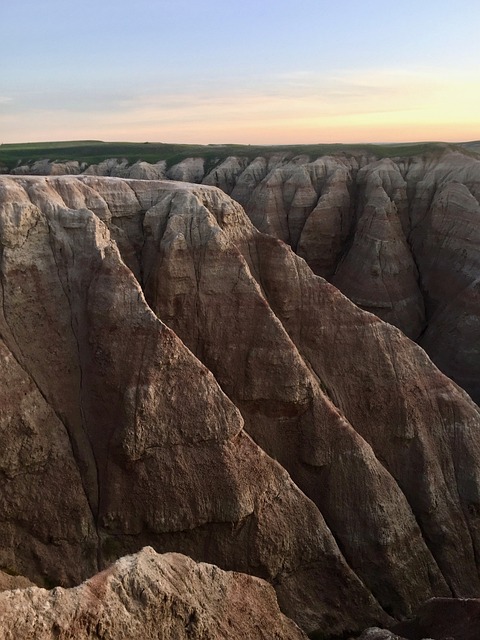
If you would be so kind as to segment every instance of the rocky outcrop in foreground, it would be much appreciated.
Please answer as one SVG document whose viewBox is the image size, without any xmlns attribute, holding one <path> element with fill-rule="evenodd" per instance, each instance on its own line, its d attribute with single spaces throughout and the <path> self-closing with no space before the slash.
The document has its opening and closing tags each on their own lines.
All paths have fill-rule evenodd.
<svg viewBox="0 0 480 640">
<path fill-rule="evenodd" d="M 58 587 L 50 591 L 34 587 L 20 591 L 6 591 L 0 594 L 0 640 L 15 640 L 26 638 L 33 640 L 82 640 L 104 638 L 119 640 L 193 639 L 212 640 L 224 638 L 252 640 L 256 639 L 301 640 L 307 638 L 294 623 L 280 612 L 273 588 L 263 581 L 244 574 L 225 572 L 212 565 L 196 563 L 186 556 L 172 553 L 160 556 L 148 547 L 134 556 L 125 557 L 76 588 L 66 589 Z"/>
<path fill-rule="evenodd" d="M 396 328 L 359 309 L 278 239 L 258 232 L 240 205 L 214 187 L 87 176 L 38 178 L 0 177 L 0 220 L 2 304 L 0 308 L 0 428 L 4 445 L 0 453 L 1 490 L 0 568 L 46 585 L 74 586 L 119 558 L 148 544 L 159 552 L 176 551 L 201 561 L 264 578 L 274 586 L 281 610 L 307 631 L 336 636 L 410 616 L 426 598 L 434 596 L 477 596 L 480 592 L 478 559 L 480 555 L 480 413 L 469 397 L 437 369 L 422 350 Z"/>
</svg>

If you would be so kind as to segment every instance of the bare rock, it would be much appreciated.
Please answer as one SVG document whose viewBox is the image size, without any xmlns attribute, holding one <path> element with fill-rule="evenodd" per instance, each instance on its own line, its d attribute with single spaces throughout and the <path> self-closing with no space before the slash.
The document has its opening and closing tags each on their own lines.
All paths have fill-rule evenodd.
<svg viewBox="0 0 480 640">
<path fill-rule="evenodd" d="M 352 153 L 314 159 L 307 156 L 292 158 L 284 153 L 254 158 L 230 157 L 206 173 L 207 167 L 203 158 L 188 158 L 167 171 L 164 161 L 153 165 L 141 161 L 130 166 L 125 159 L 111 159 L 87 169 L 86 174 L 145 179 L 169 178 L 218 186 L 242 204 L 257 228 L 287 242 L 309 265 L 315 273 L 328 279 L 358 305 L 401 329 L 408 336 L 419 341 L 439 367 L 465 389 L 478 404 L 480 400 L 480 357 L 478 317 L 479 239 L 480 161 L 473 156 L 447 150 L 414 157 L 383 159 Z M 40 174 L 77 173 L 83 168 L 74 163 L 55 163 L 45 160 L 13 170 L 18 174 Z M 127 259 L 127 247 L 123 245 L 122 254 L 137 276 L 141 271 L 133 255 Z M 120 246 L 125 239 L 115 228 L 112 234 Z"/>
<path fill-rule="evenodd" d="M 213 171 L 205 180 L 223 188 L 241 203 L 257 228 L 286 242 L 306 261 L 316 274 L 326 277 L 358 305 L 400 328 L 409 337 L 418 339 L 439 367 L 470 393 L 478 403 L 480 396 L 480 359 L 478 341 L 478 316 L 479 240 L 480 162 L 476 158 L 447 150 L 411 158 L 376 159 L 354 156 L 316 159 L 256 158 L 236 178 L 233 172 L 227 187 Z"/>
<path fill-rule="evenodd" d="M 372 625 L 411 615 L 427 596 L 474 596 L 480 592 L 477 560 L 480 556 L 480 414 L 467 395 L 437 370 L 423 351 L 392 326 L 358 308 L 322 278 L 280 240 L 257 232 L 239 205 L 212 186 L 85 176 L 58 178 L 9 177 L 0 179 L 3 302 L 0 324 L 6 355 L 17 363 L 19 379 L 30 380 L 43 401 L 46 418 L 34 406 L 29 409 L 39 442 L 6 441 L 8 469 L 22 469 L 23 476 L 10 486 L 9 508 L 1 550 L 12 569 L 37 580 L 46 569 L 51 577 L 71 586 L 74 575 L 87 576 L 117 557 L 150 543 L 159 551 L 179 551 L 201 560 L 268 579 L 275 587 L 281 609 L 307 631 L 339 635 Z M 314 176 L 323 176 L 326 199 L 350 174 L 327 162 L 309 168 L 307 159 L 298 158 L 286 201 L 296 212 L 286 229 L 295 234 L 313 204 Z M 65 513 L 62 499 L 77 506 L 74 520 L 57 518 L 62 531 L 45 550 L 35 546 L 43 531 L 42 514 L 37 513 L 27 487 L 38 486 L 49 496 L 59 484 L 55 469 L 44 472 L 51 457 L 69 468 L 67 493 L 51 511 Z M 405 234 L 404 203 L 407 189 L 390 164 L 366 178 L 365 201 L 387 203 L 397 234 Z M 24 425 L 23 404 L 14 401 L 3 427 L 7 438 L 10 424 Z M 25 536 L 18 568 L 13 539 L 17 534 Z M 50 452 L 52 433 L 58 450 Z"/>
<path fill-rule="evenodd" d="M 128 177 L 134 179 L 145 179 L 152 180 L 165 179 L 166 175 L 166 161 L 160 161 L 154 164 L 143 161 L 137 161 L 128 169 Z"/>
<path fill-rule="evenodd" d="M 393 630 L 403 636 L 408 640 L 415 640 L 428 637 L 434 640 L 477 640 L 479 635 L 480 621 L 480 600 L 474 599 L 434 598 L 425 603 L 416 614 L 415 618 L 396 625 Z"/>
<path fill-rule="evenodd" d="M 167 171 L 167 177 L 172 180 L 196 183 L 200 183 L 205 175 L 205 171 L 204 166 L 205 162 L 203 158 L 187 158 L 174 165 Z"/>
<path fill-rule="evenodd" d="M 116 640 L 185 639 L 216 638 L 299 640 L 306 637 L 298 627 L 280 612 L 273 588 L 262 580 L 243 574 L 222 571 L 213 565 L 196 563 L 188 557 L 174 553 L 159 555 L 148 546 L 136 555 L 124 557 L 112 566 L 77 587 L 69 589 L 56 588 L 51 591 L 35 588 L 0 593 L 0 640 L 13 640 L 20 637 L 41 640 L 56 638 L 63 640 L 108 637 Z"/>
<path fill-rule="evenodd" d="M 127 177 L 129 172 L 129 164 L 127 159 L 110 158 L 103 161 L 98 164 L 92 164 L 87 167 L 84 172 L 85 175 L 107 176 L 116 177 Z"/>
<path fill-rule="evenodd" d="M 22 165 L 13 169 L 11 172 L 14 175 L 77 175 L 81 173 L 83 168 L 78 161 L 65 161 L 67 162 L 51 161 L 46 159 L 36 161 L 30 165 Z"/>
<path fill-rule="evenodd" d="M 144 216 L 146 238 L 142 253 L 144 288 L 151 307 L 207 365 L 234 403 L 241 409 L 248 430 L 257 443 L 284 466 L 304 492 L 316 503 L 340 542 L 347 559 L 387 610 L 401 616 L 413 611 L 428 593 L 475 593 L 479 587 L 474 548 L 478 545 L 470 500 L 476 501 L 455 462 L 469 447 L 478 460 L 479 413 L 463 394 L 434 368 L 424 353 L 391 327 L 362 312 L 312 272 L 279 241 L 257 233 L 245 218 L 243 210 L 214 191 L 200 190 L 167 194 Z M 473 428 L 465 430 L 463 445 L 454 434 L 460 414 Z M 448 417 L 450 401 L 460 412 L 454 420 Z M 466 474 L 477 478 L 477 461 Z M 462 486 L 460 500 L 449 487 Z M 432 389 L 436 389 L 438 406 L 432 407 Z M 428 470 L 412 474 L 412 464 Z M 381 552 L 382 571 L 375 570 Z M 453 543 L 445 544 L 445 529 Z M 449 468 L 448 480 L 439 470 Z"/>
<path fill-rule="evenodd" d="M 406 639 L 395 634 L 388 630 L 374 627 L 366 630 L 359 636 L 357 640 L 406 640 Z"/>
<path fill-rule="evenodd" d="M 222 189 L 225 193 L 230 194 L 236 185 L 241 175 L 249 163 L 247 158 L 228 157 L 203 178 L 202 183 L 216 186 Z"/>
<path fill-rule="evenodd" d="M 257 197 L 255 190 L 266 177 L 276 168 L 285 164 L 287 161 L 285 156 L 281 154 L 274 154 L 267 157 L 260 156 L 249 162 L 242 172 L 238 176 L 236 183 L 230 195 L 237 201 L 247 210 L 250 202 L 254 203 Z M 210 184 L 220 186 L 211 180 Z"/>
<path fill-rule="evenodd" d="M 35 586 L 34 583 L 23 576 L 17 575 L 13 575 L 5 571 L 0 570 L 0 591 L 19 589 L 28 588 L 26 587 Z"/>
<path fill-rule="evenodd" d="M 402 329 L 405 334 L 414 339 L 420 335 L 425 323 L 424 303 L 418 283 L 419 275 L 406 238 L 409 223 L 408 216 L 407 185 L 396 165 L 389 159 L 370 164 L 358 173 L 357 182 L 362 190 L 359 202 L 358 220 L 352 245 L 335 272 L 332 282 L 354 302 L 364 309 L 375 313 L 384 320 Z"/>
<path fill-rule="evenodd" d="M 303 229 L 307 219 L 319 201 L 323 186 L 328 184 L 329 180 L 342 162 L 326 157 L 310 163 L 308 157 L 301 156 L 281 164 L 275 162 L 265 177 L 257 186 L 248 203 L 242 202 L 245 206 L 248 214 L 252 221 L 258 229 L 281 239 L 288 243 L 296 250 Z M 232 195 L 238 193 L 234 191 Z"/>
<path fill-rule="evenodd" d="M 158 213 L 174 197 L 180 205 L 192 199 L 192 188 L 169 182 L 133 181 L 85 176 L 81 178 L 5 178 L 0 185 L 3 299 L 0 326 L 7 355 L 38 393 L 30 412 L 42 444 L 26 439 L 29 448 L 19 447 L 20 462 L 12 455 L 12 468 L 22 470 L 9 484 L 11 495 L 1 550 L 11 568 L 37 581 L 47 572 L 49 579 L 69 586 L 117 557 L 151 543 L 159 551 L 175 550 L 220 566 L 265 577 L 275 585 L 283 609 L 307 630 L 323 627 L 335 634 L 389 619 L 345 560 L 320 512 L 293 483 L 286 472 L 245 435 L 240 412 L 219 387 L 213 376 L 147 306 L 138 280 L 124 262 L 108 228 L 133 246 L 128 255 L 135 255 L 144 212 Z M 11 423 L 23 428 L 22 404 L 14 401 L 4 423 L 5 438 Z M 227 217 L 232 203 L 216 189 L 195 187 L 224 199 L 224 212 Z M 47 511 L 32 485 L 53 498 Z M 35 454 L 38 464 L 20 464 Z M 16 435 L 5 451 L 18 447 Z M 6 375 L 5 394 L 8 398 L 10 375 Z M 22 554 L 14 552 L 22 535 Z M 36 540 L 45 536 L 45 550 Z"/>
<path fill-rule="evenodd" d="M 412 215 L 413 226 L 411 239 L 421 277 L 427 315 L 427 327 L 420 341 L 437 365 L 469 392 L 476 401 L 480 401 L 480 362 L 479 321 L 480 235 L 478 222 L 480 218 L 480 161 L 449 153 L 441 162 L 425 169 L 423 179 L 416 182 L 415 205 Z"/>
</svg>

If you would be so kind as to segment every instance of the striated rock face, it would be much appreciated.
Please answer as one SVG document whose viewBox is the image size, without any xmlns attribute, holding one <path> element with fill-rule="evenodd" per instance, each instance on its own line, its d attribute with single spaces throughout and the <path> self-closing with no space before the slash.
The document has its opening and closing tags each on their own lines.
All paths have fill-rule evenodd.
<svg viewBox="0 0 480 640">
<path fill-rule="evenodd" d="M 408 336 L 419 341 L 442 369 L 462 386 L 478 401 L 480 397 L 480 371 L 476 321 L 480 311 L 474 285 L 478 276 L 478 185 L 480 181 L 480 162 L 460 152 L 403 159 L 381 159 L 364 156 L 342 156 L 311 159 L 305 155 L 293 159 L 280 155 L 252 159 L 230 157 L 204 175 L 202 159 L 188 159 L 170 169 L 167 177 L 217 186 L 241 203 L 257 228 L 286 242 L 307 262 L 314 272 L 330 280 L 358 305 L 400 328 Z M 136 178 L 132 168 L 116 175 Z"/>
<path fill-rule="evenodd" d="M 480 555 L 480 413 L 465 393 L 437 370 L 424 352 L 397 329 L 355 306 L 280 240 L 258 232 L 239 205 L 214 187 L 84 176 L 56 178 L 2 177 L 0 183 L 1 283 L 0 331 L 5 364 L 0 371 L 3 397 L 4 485 L 0 565 L 39 581 L 44 578 L 66 586 L 74 585 L 115 559 L 149 544 L 159 551 L 177 551 L 219 566 L 263 577 L 274 585 L 281 609 L 309 632 L 338 635 L 412 614 L 426 597 L 479 595 L 478 559 Z M 383 213 L 402 229 L 401 192 L 397 207 Z M 396 173 L 387 162 L 382 184 L 395 183 Z M 369 196 L 374 203 L 383 201 L 375 188 Z M 328 175 L 330 170 L 319 163 L 315 171 Z"/>
<path fill-rule="evenodd" d="M 18 591 L 0 593 L 0 640 L 15 640 L 21 637 L 33 640 L 84 640 L 102 637 L 118 640 L 153 640 L 158 638 L 179 639 L 221 639 L 225 638 L 250 640 L 272 638 L 288 640 L 299 640 L 307 638 L 298 627 L 280 612 L 272 587 L 263 581 L 244 574 L 225 572 L 212 565 L 196 563 L 188 557 L 174 553 L 159 555 L 148 546 L 135 556 L 125 557 L 76 588 L 66 589 L 59 587 L 49 591 L 35 587 Z"/>
<path fill-rule="evenodd" d="M 297 484 L 320 508 L 348 560 L 386 609 L 398 614 L 411 612 L 418 591 L 449 589 L 458 594 L 465 588 L 475 594 L 479 587 L 474 548 L 478 546 L 475 508 L 469 505 L 474 496 L 458 462 L 459 448 L 479 457 L 479 412 L 469 399 L 435 369 L 425 355 L 394 328 L 362 312 L 320 278 L 314 277 L 308 267 L 279 241 L 259 233 L 245 222 L 241 207 L 227 206 L 217 192 L 199 192 L 195 198 L 184 193 L 147 213 L 144 220 L 146 235 L 142 261 L 145 293 L 152 309 L 165 320 L 216 376 L 222 387 L 243 413 L 246 428 L 255 440 L 288 470 Z M 459 539 L 450 546 L 444 539 L 445 530 Z M 478 477 L 476 462 L 468 477 Z M 469 578 L 459 566 L 468 567 Z M 454 417 L 448 405 L 455 404 Z"/>
<path fill-rule="evenodd" d="M 365 157 L 327 157 L 314 160 L 302 157 L 287 161 L 277 158 L 253 160 L 240 175 L 231 172 L 236 186 L 225 189 L 225 178 L 215 181 L 213 172 L 204 180 L 223 188 L 242 204 L 256 227 L 289 243 L 317 274 L 326 277 L 358 305 L 400 328 L 408 336 L 420 342 L 440 368 L 467 390 L 476 401 L 480 402 L 480 350 L 478 318 L 480 314 L 478 290 L 480 244 L 478 236 L 479 223 L 480 161 L 457 152 L 410 158 L 377 160 Z"/>
<path fill-rule="evenodd" d="M 109 159 L 99 163 L 98 165 L 90 165 L 84 170 L 85 175 L 107 176 L 120 177 L 128 177 L 136 179 L 164 179 L 166 176 L 166 162 L 162 161 L 152 164 L 142 161 L 138 161 L 130 166 L 126 159 L 121 160 L 113 159 Z"/>
<path fill-rule="evenodd" d="M 217 186 L 240 203 L 258 229 L 285 241 L 306 261 L 315 273 L 328 279 L 358 305 L 401 329 L 408 336 L 421 344 L 440 368 L 471 394 L 475 401 L 480 402 L 480 348 L 477 319 L 480 314 L 477 281 L 479 276 L 479 207 L 480 161 L 471 155 L 447 150 L 409 158 L 380 159 L 364 154 L 346 154 L 316 158 L 305 156 L 292 157 L 285 153 L 272 153 L 254 158 L 232 156 L 213 166 L 200 158 L 189 158 L 167 169 L 164 161 L 153 165 L 140 161 L 130 166 L 126 160 L 111 159 L 87 168 L 85 174 L 142 179 L 167 178 Z M 57 164 L 42 160 L 31 166 L 18 167 L 14 172 L 40 174 L 79 173 L 80 167 L 71 163 Z"/>
<path fill-rule="evenodd" d="M 195 183 L 201 182 L 205 174 L 203 158 L 188 158 L 170 168 L 167 172 L 167 176 L 169 179 Z"/>
<path fill-rule="evenodd" d="M 412 220 L 411 242 L 421 276 L 421 285 L 423 290 L 428 321 L 424 332 L 419 341 L 436 363 L 473 396 L 480 403 L 480 302 L 479 289 L 480 267 L 480 233 L 479 229 L 480 209 L 480 161 L 471 160 L 467 161 L 459 154 L 452 154 L 429 167 L 421 181 L 416 180 L 419 168 L 414 165 L 411 170 L 411 182 L 416 181 Z"/>
<path fill-rule="evenodd" d="M 31 165 L 21 165 L 12 170 L 11 173 L 15 175 L 79 175 L 86 167 L 85 163 L 81 164 L 77 161 L 56 162 L 46 159 L 36 161 Z"/>
<path fill-rule="evenodd" d="M 407 185 L 397 165 L 388 159 L 366 165 L 357 175 L 357 186 L 360 191 L 360 203 L 352 244 L 335 271 L 331 281 L 358 305 L 400 328 L 410 337 L 418 338 L 425 324 L 424 302 L 418 282 L 419 274 L 407 240 L 410 225 L 408 211 Z"/>
<path fill-rule="evenodd" d="M 221 566 L 258 575 L 274 583 L 285 610 L 309 630 L 324 626 L 336 632 L 387 617 L 345 560 L 320 512 L 296 487 L 281 466 L 270 459 L 244 432 L 242 417 L 209 372 L 147 306 L 138 281 L 122 259 L 117 246 L 126 250 L 126 259 L 135 271 L 143 217 L 176 198 L 189 198 L 191 190 L 172 183 L 126 182 L 117 179 L 81 178 L 7 178 L 1 182 L 2 301 L 0 327 L 6 366 L 1 368 L 5 411 L 0 418 L 4 444 L 1 565 L 36 580 L 71 585 L 80 581 L 115 558 L 151 543 L 159 551 L 175 550 Z"/>
</svg>

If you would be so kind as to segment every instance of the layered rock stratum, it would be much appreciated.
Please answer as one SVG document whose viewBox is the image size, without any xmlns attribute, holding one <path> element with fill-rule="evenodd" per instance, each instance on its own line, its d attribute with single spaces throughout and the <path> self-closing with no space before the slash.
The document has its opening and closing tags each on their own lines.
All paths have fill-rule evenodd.
<svg viewBox="0 0 480 640">
<path fill-rule="evenodd" d="M 480 537 L 480 411 L 467 394 L 440 372 L 423 351 L 398 329 L 354 305 L 273 233 L 261 233 L 238 203 L 214 186 L 93 176 L 61 177 L 4 176 L 0 178 L 1 283 L 0 340 L 1 473 L 0 569 L 47 586 L 73 587 L 124 555 L 150 544 L 158 552 L 178 551 L 200 561 L 263 578 L 274 586 L 281 610 L 307 631 L 337 636 L 411 615 L 425 599 L 435 596 L 476 597 L 480 592 L 478 565 Z M 365 211 L 382 210 L 381 220 L 394 216 L 396 234 L 408 223 L 402 209 L 406 201 L 390 164 L 379 171 L 383 181 Z M 290 242 L 299 252 L 301 211 L 309 192 L 305 186 L 291 220 Z M 312 170 L 299 160 L 296 166 L 330 176 L 326 159 Z M 323 200 L 344 203 L 350 187 L 345 188 Z M 395 242 L 390 255 L 405 255 L 410 244 Z M 422 303 L 416 295 L 403 297 L 402 309 Z M 236 189 L 247 169 L 236 164 Z M 344 185 L 342 171 L 324 180 Z M 230 173 L 217 171 L 228 186 Z M 394 204 L 384 206 L 384 189 Z M 339 262 L 347 272 L 347 253 Z M 404 273 L 414 274 L 406 259 Z"/>
<path fill-rule="evenodd" d="M 75 173 L 141 179 L 174 179 L 217 186 L 241 204 L 257 228 L 286 242 L 307 262 L 314 272 L 330 281 L 358 305 L 400 328 L 409 337 L 419 342 L 438 366 L 468 392 L 476 402 L 480 402 L 480 346 L 478 320 L 480 309 L 478 290 L 480 239 L 478 235 L 479 224 L 480 160 L 474 143 L 453 149 L 446 146 L 421 155 L 381 158 L 365 151 L 346 152 L 321 157 L 266 150 L 264 157 L 234 156 L 213 162 L 201 157 L 186 158 L 168 169 L 165 160 L 153 164 L 112 159 L 88 166 L 75 161 L 55 163 L 45 160 L 17 167 L 13 173 L 46 175 Z"/>
</svg>

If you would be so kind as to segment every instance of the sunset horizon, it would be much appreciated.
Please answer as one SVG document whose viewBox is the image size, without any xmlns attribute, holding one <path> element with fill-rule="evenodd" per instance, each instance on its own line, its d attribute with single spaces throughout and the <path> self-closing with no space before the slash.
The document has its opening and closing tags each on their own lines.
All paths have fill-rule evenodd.
<svg viewBox="0 0 480 640">
<path fill-rule="evenodd" d="M 480 88 L 475 28 L 480 18 L 480 7 L 467 2 L 407 3 L 387 8 L 378 0 L 359 5 L 345 0 L 335 5 L 322 1 L 306 0 L 257 3 L 247 0 L 241 5 L 213 0 L 172 2 L 141 0 L 133 11 L 124 1 L 96 4 L 91 0 L 72 5 L 53 0 L 39 4 L 31 1 L 6 6 L 0 30 L 0 51 L 4 62 L 0 95 L 0 143 L 87 139 L 145 141 L 196 144 L 275 144 L 358 143 L 477 140 L 480 136 Z"/>
</svg>

